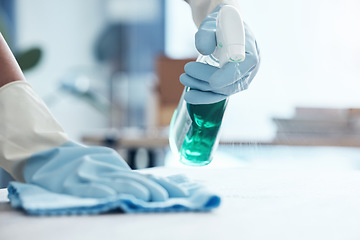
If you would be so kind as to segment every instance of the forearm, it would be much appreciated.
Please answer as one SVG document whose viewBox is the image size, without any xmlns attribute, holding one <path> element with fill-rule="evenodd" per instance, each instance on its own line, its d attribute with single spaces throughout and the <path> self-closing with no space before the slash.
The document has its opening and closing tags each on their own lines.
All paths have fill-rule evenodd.
<svg viewBox="0 0 360 240">
<path fill-rule="evenodd" d="M 25 80 L 24 76 L 15 58 L 6 42 L 1 33 L 0 34 L 0 87 L 1 87 L 11 82 L 21 80 Z"/>
</svg>

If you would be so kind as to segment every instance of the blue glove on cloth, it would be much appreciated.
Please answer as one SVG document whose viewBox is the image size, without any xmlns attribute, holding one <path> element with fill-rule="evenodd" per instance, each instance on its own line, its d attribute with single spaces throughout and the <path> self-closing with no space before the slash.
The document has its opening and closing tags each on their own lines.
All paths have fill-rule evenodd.
<svg viewBox="0 0 360 240">
<path fill-rule="evenodd" d="M 217 207 L 220 203 L 219 197 L 206 191 L 203 187 L 198 184 L 191 182 L 183 176 L 161 177 L 141 174 L 130 169 L 126 162 L 112 149 L 104 147 L 87 147 L 71 142 L 69 142 L 61 146 L 37 153 L 27 159 L 23 170 L 26 183 L 12 182 L 8 188 L 11 205 L 17 208 L 22 208 L 30 214 L 42 215 L 47 214 L 91 214 L 100 213 L 116 209 L 120 209 L 125 212 L 174 211 L 196 211 L 207 210 Z"/>
<path fill-rule="evenodd" d="M 145 175 L 132 170 L 115 150 L 104 147 L 88 147 L 72 142 L 61 127 L 53 117 L 44 103 L 32 90 L 31 86 L 23 81 L 17 81 L 0 88 L 0 161 L 14 177 L 18 182 L 11 183 L 8 189 L 11 203 L 13 207 L 21 207 L 32 214 L 39 214 L 98 213 L 118 208 L 126 212 L 192 210 L 207 210 L 219 205 L 219 197 L 206 192 L 201 186 L 189 182 L 183 177 L 172 177 L 168 178 Z"/>
<path fill-rule="evenodd" d="M 221 198 L 207 191 L 202 187 L 196 186 L 181 175 L 166 178 L 166 182 L 170 181 L 182 186 L 185 189 L 189 190 L 188 196 L 184 197 L 171 197 L 164 201 L 150 202 L 139 199 L 129 194 L 122 194 L 101 198 L 84 198 L 63 194 L 54 193 L 35 185 L 16 182 L 11 182 L 8 188 L 8 197 L 13 208 L 19 208 L 24 210 L 31 215 L 84 215 L 97 214 L 117 211 L 127 213 L 156 212 L 169 212 L 192 211 L 208 211 L 219 206 Z"/>
<path fill-rule="evenodd" d="M 246 57 L 243 62 L 227 62 L 221 69 L 201 62 L 190 62 L 185 65 L 185 73 L 180 76 L 181 83 L 191 89 L 185 93 L 184 98 L 188 103 L 195 104 L 206 104 L 218 102 L 240 91 L 247 89 L 252 80 L 258 71 L 260 63 L 260 55 L 255 38 L 248 26 L 244 22 L 245 30 L 245 49 Z M 209 55 L 213 53 L 217 45 L 216 38 L 216 21 L 219 10 L 223 5 L 221 5 L 216 8 L 214 12 L 207 16 L 200 25 L 198 31 L 195 36 L 195 42 L 197 50 L 203 55 Z"/>
</svg>

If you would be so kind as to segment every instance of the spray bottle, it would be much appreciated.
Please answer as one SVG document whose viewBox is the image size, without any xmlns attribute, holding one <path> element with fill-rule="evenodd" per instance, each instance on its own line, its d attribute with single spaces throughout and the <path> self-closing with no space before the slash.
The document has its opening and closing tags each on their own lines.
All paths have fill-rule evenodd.
<svg viewBox="0 0 360 240">
<path fill-rule="evenodd" d="M 185 87 L 178 106 L 173 115 L 170 125 L 169 141 L 172 151 L 180 156 L 180 161 L 186 165 L 197 166 L 203 166 L 209 164 L 213 158 L 213 154 L 219 143 L 219 132 L 228 101 L 228 98 L 216 103 L 206 104 L 188 104 L 184 99 L 184 94 L 191 89 Z M 217 46 L 214 52 L 210 55 L 206 56 L 200 55 L 197 60 L 198 61 L 220 68 L 228 62 L 242 62 L 245 58 L 245 32 L 242 18 L 239 12 L 236 8 L 229 5 L 224 5 L 219 11 L 216 24 L 216 32 Z"/>
</svg>

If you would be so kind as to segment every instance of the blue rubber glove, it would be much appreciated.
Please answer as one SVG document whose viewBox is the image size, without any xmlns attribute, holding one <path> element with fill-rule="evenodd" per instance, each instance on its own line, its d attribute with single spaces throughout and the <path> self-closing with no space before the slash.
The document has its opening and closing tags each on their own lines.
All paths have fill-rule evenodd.
<svg viewBox="0 0 360 240">
<path fill-rule="evenodd" d="M 248 26 L 245 24 L 245 47 L 246 57 L 244 61 L 239 63 L 229 62 L 224 65 L 221 69 L 204 63 L 196 62 L 190 62 L 185 65 L 185 73 L 180 76 L 180 80 L 183 85 L 191 88 L 185 95 L 184 97 L 187 102 L 193 104 L 206 104 L 218 102 L 240 91 L 247 89 L 252 80 L 255 76 L 258 70 L 260 61 L 260 55 L 255 38 Z M 219 10 L 223 5 L 216 7 L 215 11 L 206 17 L 201 24 L 195 36 L 195 42 L 197 50 L 203 55 L 208 55 L 214 52 L 217 44 L 216 39 L 216 20 Z"/>
<path fill-rule="evenodd" d="M 52 192 L 67 194 L 82 197 L 100 198 L 114 196 L 121 194 L 128 194 L 144 201 L 164 201 L 172 197 L 184 197 L 188 196 L 188 191 L 179 185 L 175 184 L 171 179 L 163 178 L 156 178 L 152 176 L 144 175 L 130 169 L 126 162 L 112 149 L 104 147 L 85 147 L 68 141 L 65 145 L 42 152 L 36 154 L 27 160 L 23 171 L 25 180 L 28 183 L 42 187 Z"/>
<path fill-rule="evenodd" d="M 119 209 L 125 212 L 174 211 L 206 211 L 219 206 L 221 200 L 217 195 L 207 191 L 204 187 L 182 176 L 172 176 L 162 177 L 147 175 L 131 170 L 125 161 L 112 149 L 104 147 L 88 147 L 72 142 L 62 128 L 53 117 L 44 103 L 33 91 L 30 85 L 24 81 L 16 81 L 0 88 L 0 149 L 0 165 L 5 167 L 17 182 L 11 182 L 8 188 L 11 205 L 15 208 L 21 208 L 31 214 L 42 215 L 85 214 L 94 214 Z"/>
</svg>

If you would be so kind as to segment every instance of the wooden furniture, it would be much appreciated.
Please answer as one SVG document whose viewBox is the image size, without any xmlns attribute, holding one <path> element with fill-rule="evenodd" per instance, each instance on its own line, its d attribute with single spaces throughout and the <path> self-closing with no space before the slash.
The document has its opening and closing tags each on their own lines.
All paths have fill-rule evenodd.
<svg viewBox="0 0 360 240">
<path fill-rule="evenodd" d="M 185 64 L 191 61 L 195 61 L 195 59 L 172 59 L 165 56 L 160 56 L 157 61 L 157 67 L 158 87 L 157 91 L 158 103 L 158 119 L 157 124 L 160 126 L 169 126 L 172 115 L 178 104 L 180 98 L 183 91 L 184 87 L 179 80 L 180 75 L 184 73 L 184 68 Z"/>
</svg>

